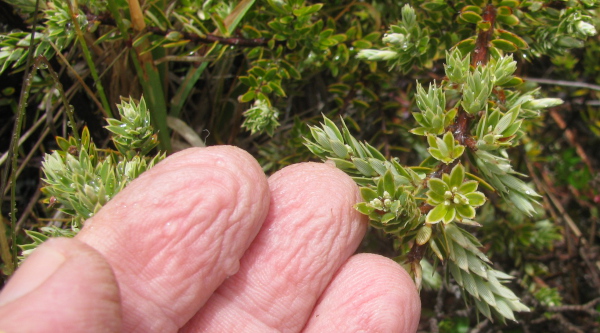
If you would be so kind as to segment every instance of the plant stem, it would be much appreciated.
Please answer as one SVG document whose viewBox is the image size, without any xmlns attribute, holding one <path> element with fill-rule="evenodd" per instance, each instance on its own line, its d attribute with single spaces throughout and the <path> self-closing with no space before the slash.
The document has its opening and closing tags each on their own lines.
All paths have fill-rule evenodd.
<svg viewBox="0 0 600 333">
<path fill-rule="evenodd" d="M 133 63 L 149 107 L 151 114 L 153 124 L 158 132 L 159 140 L 159 148 L 164 151 L 171 151 L 169 131 L 166 122 L 166 105 L 164 93 L 161 83 L 160 76 L 149 54 L 150 58 L 145 62 L 140 62 L 140 56 L 136 50 L 132 48 L 130 52 L 130 57 Z M 112 16 L 113 23 L 117 26 L 125 40 L 129 39 L 129 35 L 127 29 L 123 23 L 118 7 L 115 0 L 108 0 L 107 5 Z"/>
<path fill-rule="evenodd" d="M 69 120 L 70 126 L 72 130 L 73 136 L 80 144 L 81 142 L 76 124 L 73 113 L 73 109 L 66 98 L 61 82 L 59 80 L 58 76 L 51 66 L 47 59 L 43 55 L 36 58 L 34 67 L 38 68 L 42 64 L 46 65 L 47 69 L 55 83 L 58 91 L 66 113 Z"/>
<path fill-rule="evenodd" d="M 110 106 L 100 79 L 99 78 L 97 70 L 86 42 L 78 22 L 75 12 L 79 8 L 73 8 L 70 2 L 68 7 L 72 21 L 72 23 L 75 31 L 77 35 L 77 39 L 81 46 L 83 54 L 95 84 L 101 101 L 103 106 L 103 114 L 107 117 L 113 118 Z"/>
<path fill-rule="evenodd" d="M 496 16 L 496 9 L 492 4 L 488 4 L 484 9 L 482 17 L 484 22 L 490 22 L 490 28 L 486 30 L 480 30 L 476 41 L 476 45 L 474 51 L 473 50 L 472 65 L 474 66 L 487 64 L 489 58 L 489 54 L 488 50 L 490 41 L 493 34 L 494 27 Z"/>
</svg>

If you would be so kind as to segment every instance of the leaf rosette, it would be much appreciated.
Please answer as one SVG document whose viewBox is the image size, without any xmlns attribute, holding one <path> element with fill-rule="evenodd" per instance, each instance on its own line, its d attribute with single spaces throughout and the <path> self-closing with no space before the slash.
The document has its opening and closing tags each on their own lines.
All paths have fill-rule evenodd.
<svg viewBox="0 0 600 333">
<path fill-rule="evenodd" d="M 432 178 L 428 180 L 429 191 L 427 193 L 427 203 L 435 207 L 427 214 L 426 223 L 431 224 L 439 223 L 441 220 L 445 225 L 456 220 L 471 219 L 475 217 L 475 208 L 484 204 L 486 200 L 485 196 L 482 192 L 476 191 L 479 183 L 472 180 L 464 181 L 465 173 L 464 168 L 460 163 L 452 169 L 451 175 L 443 174 L 442 179 Z"/>
</svg>

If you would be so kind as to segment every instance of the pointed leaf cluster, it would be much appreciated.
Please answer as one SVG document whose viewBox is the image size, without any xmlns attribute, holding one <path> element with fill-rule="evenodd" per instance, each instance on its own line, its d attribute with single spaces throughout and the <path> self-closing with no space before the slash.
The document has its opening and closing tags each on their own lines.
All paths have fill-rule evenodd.
<svg viewBox="0 0 600 333">
<path fill-rule="evenodd" d="M 465 149 L 463 145 L 458 144 L 451 132 L 446 132 L 442 138 L 429 134 L 427 138 L 429 145 L 428 152 L 436 159 L 446 164 L 451 163 L 462 155 Z"/>
<path fill-rule="evenodd" d="M 118 110 L 121 120 L 110 118 L 107 119 L 108 124 L 105 128 L 113 133 L 112 139 L 116 147 L 121 154 L 132 157 L 139 154 L 145 156 L 158 145 L 157 137 L 151 124 L 150 113 L 146 105 L 144 97 L 141 98 L 138 104 L 129 97 L 129 101 L 122 98 L 121 103 L 117 105 Z"/>
<path fill-rule="evenodd" d="M 389 30 L 381 40 L 387 45 L 379 49 L 363 49 L 356 55 L 360 59 L 374 61 L 386 61 L 390 69 L 396 68 L 405 73 L 411 70 L 414 65 L 421 66 L 430 60 L 437 50 L 438 43 L 430 38 L 430 34 L 427 28 L 421 28 L 417 21 L 417 16 L 414 9 L 408 4 L 405 4 L 401 11 L 402 20 L 396 25 L 391 25 Z"/>
<path fill-rule="evenodd" d="M 41 3 L 42 8 L 47 7 L 44 12 L 46 21 L 43 28 L 38 28 L 34 35 L 35 51 L 34 56 L 44 55 L 49 60 L 55 55 L 55 50 L 50 41 L 54 44 L 59 51 L 71 45 L 75 39 L 76 35 L 74 29 L 69 28 L 73 19 L 69 13 L 69 3 L 64 1 L 55 0 Z M 31 32 L 14 31 L 8 34 L 0 36 L 0 75 L 9 68 L 17 69 L 25 63 L 30 50 Z M 75 16 L 80 26 L 88 26 L 87 16 L 84 13 L 80 12 Z"/>
<path fill-rule="evenodd" d="M 464 181 L 465 173 L 464 168 L 461 164 L 457 164 L 452 170 L 451 175 L 443 174 L 442 179 L 432 178 L 428 180 L 427 203 L 435 207 L 427 214 L 426 223 L 433 224 L 442 221 L 445 225 L 456 220 L 461 221 L 465 219 L 470 220 L 474 218 L 476 213 L 475 209 L 485 203 L 485 197 L 482 192 L 476 191 L 478 186 L 478 182 L 472 180 L 468 181 Z"/>
<path fill-rule="evenodd" d="M 562 100 L 558 98 L 546 98 L 536 99 L 535 97 L 539 92 L 539 88 L 533 90 L 524 92 L 518 91 L 505 91 L 506 95 L 506 100 L 504 104 L 507 109 L 511 109 L 519 105 L 521 109 L 518 116 L 525 119 L 539 117 L 540 113 L 540 110 L 562 104 Z"/>
<path fill-rule="evenodd" d="M 362 186 L 360 189 L 364 202 L 357 204 L 356 209 L 362 213 L 369 216 L 371 225 L 392 234 L 403 237 L 407 236 L 414 237 L 414 233 L 410 233 L 420 224 L 421 216 L 415 194 L 422 190 L 423 180 L 418 174 L 409 168 L 402 167 L 395 158 L 389 161 L 375 148 L 368 144 L 359 142 L 350 133 L 342 119 L 342 131 L 329 119 L 324 116 L 324 120 L 320 127 L 310 127 L 313 140 L 305 139 L 305 145 L 315 154 L 325 160 L 333 161 L 337 167 L 352 176 L 357 183 Z"/>
<path fill-rule="evenodd" d="M 382 229 L 388 233 L 402 236 L 419 226 L 420 212 L 413 194 L 411 193 L 412 187 L 402 182 L 397 182 L 395 176 L 389 169 L 383 177 L 379 177 L 377 181 L 376 187 L 361 187 L 360 190 L 364 202 L 358 203 L 355 208 L 363 214 L 368 215 L 372 226 Z"/>
<path fill-rule="evenodd" d="M 448 269 L 456 281 L 472 298 L 478 310 L 493 322 L 493 317 L 499 318 L 503 323 L 505 319 L 515 320 L 513 312 L 529 311 L 529 308 L 520 302 L 519 297 L 502 284 L 513 277 L 492 268 L 488 259 L 479 249 L 481 245 L 471 234 L 453 224 L 444 226 L 445 237 L 436 239 L 443 248 L 439 249 L 436 242 L 437 254 L 442 260 L 444 252 L 449 258 Z"/>
<path fill-rule="evenodd" d="M 501 148 L 514 146 L 516 141 L 518 141 L 523 134 L 520 130 L 523 119 L 517 119 L 520 113 L 520 105 L 517 105 L 503 115 L 501 113 L 497 107 L 491 110 L 486 108 L 486 111 L 479 121 L 476 130 L 478 139 L 477 144 L 478 149 L 489 151 L 490 150 L 496 150 Z"/>
<path fill-rule="evenodd" d="M 352 136 L 343 120 L 342 121 L 342 131 L 328 118 L 323 116 L 324 122 L 321 127 L 311 126 L 310 129 L 313 140 L 305 138 L 305 146 L 321 159 L 333 161 L 337 167 L 354 177 L 355 181 L 362 185 L 363 184 L 375 185 L 374 177 L 384 176 L 387 171 L 391 171 L 397 184 L 411 184 L 416 187 L 421 182 L 421 178 L 415 172 L 410 169 L 402 167 L 396 160 L 388 161 L 376 148 L 365 142 L 360 142 Z"/>
<path fill-rule="evenodd" d="M 498 59 L 492 58 L 488 65 L 491 70 L 492 76 L 491 78 L 495 85 L 501 86 L 510 82 L 514 77 L 513 75 L 517 68 L 517 63 L 513 59 L 513 55 L 503 56 Z"/>
<path fill-rule="evenodd" d="M 417 92 L 415 96 L 416 103 L 421 112 L 414 112 L 413 116 L 422 127 L 417 127 L 411 130 L 411 133 L 419 135 L 425 135 L 430 134 L 439 135 L 443 133 L 446 127 L 453 123 L 457 110 L 455 107 L 446 113 L 446 98 L 442 87 L 439 87 L 434 84 L 429 85 L 427 93 L 421 84 L 417 84 Z"/>
<path fill-rule="evenodd" d="M 275 129 L 279 126 L 279 122 L 277 120 L 280 112 L 266 100 L 259 99 L 256 100 L 251 108 L 244 112 L 245 119 L 242 126 L 251 132 L 251 134 L 265 132 L 271 137 L 274 133 Z"/>
<path fill-rule="evenodd" d="M 447 64 L 444 65 L 446 75 L 450 81 L 457 84 L 461 84 L 465 82 L 468 74 L 470 70 L 470 53 L 465 57 L 463 57 L 459 49 L 460 48 L 455 48 L 450 52 L 446 51 L 446 60 Z"/>
<path fill-rule="evenodd" d="M 492 80 L 491 69 L 489 66 L 483 67 L 477 66 L 473 72 L 468 74 L 466 79 L 466 83 L 463 88 L 463 93 L 462 106 L 464 110 L 473 115 L 484 109 L 488 102 L 494 83 Z"/>
<path fill-rule="evenodd" d="M 489 181 L 493 187 L 511 202 L 522 212 L 531 216 L 535 212 L 534 205 L 539 205 L 538 200 L 541 196 L 521 180 L 513 175 L 526 176 L 516 172 L 512 167 L 509 160 L 505 158 L 483 150 L 479 150 L 475 152 L 476 159 L 475 160 L 479 170 L 481 171 L 485 179 Z"/>
</svg>

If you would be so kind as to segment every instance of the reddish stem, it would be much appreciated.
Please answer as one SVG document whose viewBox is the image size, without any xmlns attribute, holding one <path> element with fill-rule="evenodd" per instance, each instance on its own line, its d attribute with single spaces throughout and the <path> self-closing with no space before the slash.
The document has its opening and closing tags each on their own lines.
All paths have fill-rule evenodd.
<svg viewBox="0 0 600 333">
<path fill-rule="evenodd" d="M 489 57 L 489 43 L 492 38 L 496 15 L 496 8 L 489 3 L 485 8 L 482 15 L 483 21 L 490 23 L 490 28 L 486 30 L 480 29 L 476 42 L 475 48 L 473 52 L 472 61 L 472 66 L 484 65 L 488 63 Z M 473 116 L 469 114 L 460 107 L 455 122 L 446 129 L 451 131 L 455 139 L 462 145 L 466 146 L 473 151 L 477 150 L 476 141 L 469 133 L 469 127 Z M 407 263 L 419 262 L 425 254 L 425 249 L 424 245 L 418 245 L 416 242 L 412 247 L 407 256 Z M 458 163 L 458 159 L 449 164 L 440 163 L 436 171 L 423 181 L 426 181 L 430 178 L 441 178 L 443 174 L 450 173 L 454 166 Z M 419 208 L 422 214 L 427 214 L 433 207 L 427 203 L 423 203 Z"/>
<path fill-rule="evenodd" d="M 420 245 L 415 242 L 411 249 L 407 255 L 407 259 L 406 263 L 411 263 L 420 262 L 421 260 L 425 254 L 426 248 L 425 244 L 421 245 Z"/>
<path fill-rule="evenodd" d="M 484 9 L 482 17 L 484 22 L 490 22 L 490 28 L 486 30 L 480 30 L 476 42 L 475 48 L 473 52 L 472 63 L 473 66 L 487 64 L 489 58 L 489 54 L 488 50 L 490 41 L 493 33 L 496 16 L 496 9 L 492 4 L 488 4 Z"/>
</svg>

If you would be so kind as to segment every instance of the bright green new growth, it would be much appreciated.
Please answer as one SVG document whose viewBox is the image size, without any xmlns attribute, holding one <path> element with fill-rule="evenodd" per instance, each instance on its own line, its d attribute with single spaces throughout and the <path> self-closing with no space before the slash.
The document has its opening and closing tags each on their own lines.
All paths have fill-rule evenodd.
<svg viewBox="0 0 600 333">
<path fill-rule="evenodd" d="M 122 103 L 117 105 L 118 110 L 121 120 L 117 120 L 112 118 L 106 118 L 108 125 L 106 129 L 113 133 L 112 139 L 118 151 L 124 156 L 130 158 L 136 155 L 145 156 L 158 144 L 156 135 L 153 130 L 150 119 L 150 114 L 143 96 L 137 104 L 131 101 L 122 100 Z"/>
<path fill-rule="evenodd" d="M 427 138 L 430 148 L 428 148 L 428 152 L 436 159 L 446 164 L 452 163 L 463 154 L 465 148 L 463 145 L 457 144 L 451 132 L 446 132 L 442 139 L 432 134 L 428 134 Z"/>
<path fill-rule="evenodd" d="M 65 236 L 75 236 L 80 229 L 85 220 L 93 216 L 110 200 L 129 183 L 164 158 L 164 153 L 151 157 L 145 156 L 157 145 L 156 136 L 150 123 L 150 116 L 143 98 L 138 103 L 124 100 L 117 106 L 122 120 L 106 119 L 110 125 L 105 127 L 112 133 L 112 141 L 119 151 L 97 149 L 95 144 L 91 140 L 87 127 L 83 129 L 80 143 L 73 136 L 68 139 L 57 137 L 58 150 L 46 155 L 42 167 L 45 177 L 43 181 L 47 184 L 42 190 L 51 205 L 58 205 L 58 210 L 73 218 L 65 224 L 68 228 L 53 226 L 42 228 L 43 233 L 32 231 L 25 231 L 34 239 L 34 243 L 22 246 L 22 260 L 48 237 Z"/>
<path fill-rule="evenodd" d="M 279 113 L 277 109 L 270 105 L 268 101 L 259 99 L 254 102 L 253 107 L 247 110 L 244 114 L 246 118 L 241 126 L 251 131 L 251 135 L 257 132 L 266 132 L 269 136 L 273 135 L 274 131 L 279 125 L 277 120 Z"/>
<path fill-rule="evenodd" d="M 342 121 L 341 130 L 326 117 L 322 127 L 311 127 L 312 139 L 305 143 L 313 153 L 334 163 L 357 181 L 364 201 L 355 207 L 371 219 L 371 225 L 391 235 L 403 254 L 397 259 L 420 285 L 434 284 L 439 274 L 427 260 L 444 262 L 443 268 L 463 290 L 466 299 L 488 318 L 514 319 L 513 311 L 528 310 L 505 285 L 511 277 L 491 268 L 489 259 L 480 250 L 482 244 L 464 227 L 493 226 L 506 232 L 507 218 L 500 223 L 485 223 L 484 218 L 497 220 L 493 210 L 502 206 L 492 199 L 496 194 L 522 216 L 534 214 L 540 196 L 518 177 L 523 176 L 513 169 L 508 149 L 519 144 L 528 119 L 538 117 L 543 109 L 562 103 L 557 98 L 536 98 L 538 90 L 526 90 L 523 80 L 514 76 L 518 59 L 520 63 L 542 55 L 563 55 L 569 48 L 582 46 L 586 38 L 596 33 L 591 16 L 598 0 L 553 2 L 505 0 L 415 1 L 397 8 L 385 1 L 320 3 L 297 0 L 188 1 L 147 3 L 138 15 L 148 28 L 139 30 L 132 25 L 134 15 L 127 1 L 41 1 L 42 23 L 35 34 L 35 54 L 51 58 L 59 52 L 81 58 L 78 47 L 85 48 L 83 33 L 91 44 L 107 51 L 122 47 L 122 54 L 108 65 L 102 56 L 86 57 L 86 72 L 94 73 L 94 63 L 107 75 L 117 59 L 134 67 L 145 98 L 138 103 L 125 101 L 118 106 L 120 118 L 107 120 L 117 151 L 96 149 L 85 128 L 81 139 L 57 139 L 61 148 L 45 157 L 44 170 L 48 184 L 44 192 L 73 221 L 27 232 L 35 243 L 23 246 L 24 255 L 48 237 L 73 236 L 85 221 L 130 181 L 164 156 L 145 157 L 157 143 L 147 113 L 151 111 L 163 145 L 170 143 L 165 111 L 172 117 L 183 116 L 186 102 L 197 100 L 201 86 L 213 87 L 214 94 L 209 115 L 221 125 L 213 133 L 230 132 L 230 115 L 246 110 L 242 126 L 252 134 L 266 133 L 274 138 L 258 146 L 258 157 L 266 171 L 301 159 L 288 158 L 286 149 L 298 150 L 299 133 L 306 133 L 304 110 L 297 111 L 299 97 L 310 96 L 302 89 L 313 79 L 329 83 L 323 100 L 317 98 L 319 110 L 335 112 L 352 118 L 344 118 L 353 125 L 382 113 L 381 124 L 389 125 L 390 109 L 396 106 L 385 95 L 409 104 L 414 96 L 416 107 L 409 108 L 417 123 L 410 131 L 429 146 L 419 151 L 430 156 L 419 166 L 404 166 L 395 158 L 388 159 L 373 145 L 356 140 Z M 31 33 L 15 31 L 0 36 L 0 73 L 22 70 L 29 50 Z M 553 223 L 539 221 L 525 233 L 519 225 L 519 236 L 534 244 L 548 244 L 560 237 Z M 406 84 L 408 77 L 388 74 L 377 61 L 382 61 L 391 69 L 416 75 L 421 83 L 406 95 L 396 83 Z M 295 117 L 292 131 L 279 127 L 279 109 Z M 6 0 L 32 17 L 32 0 Z M 102 99 L 101 82 L 95 75 L 90 97 Z M 227 94 L 219 92 L 226 76 L 235 78 Z M 233 76 L 230 62 L 233 58 L 244 60 Z M 478 34 L 489 31 L 487 42 L 477 45 Z M 382 36 L 380 26 L 399 20 Z M 489 50 L 488 62 L 481 57 L 483 44 Z M 490 17 L 487 7 L 495 8 L 495 22 Z M 486 199 L 482 188 L 496 192 Z M 445 57 L 445 75 L 438 69 Z M 51 101 L 53 89 L 45 90 L 46 97 Z M 519 247 L 510 245 L 505 248 L 519 253 Z M 424 81 L 430 75 L 436 78 L 432 84 Z M 208 36 L 219 40 L 206 42 Z M 485 242 L 488 247 L 498 242 Z"/>
<path fill-rule="evenodd" d="M 486 199 L 483 193 L 476 191 L 478 186 L 478 182 L 473 180 L 464 182 L 465 171 L 463 165 L 457 164 L 450 174 L 442 174 L 442 179 L 436 178 L 429 179 L 427 184 L 429 188 L 427 195 L 427 203 L 435 208 L 430 211 L 427 216 L 425 222 L 431 224 L 437 223 L 442 221 L 445 225 L 456 220 L 460 221 L 473 219 L 476 215 L 475 208 L 484 204 Z"/>
<path fill-rule="evenodd" d="M 375 61 L 387 61 L 389 68 L 397 68 L 404 73 L 409 72 L 413 66 L 424 67 L 434 55 L 438 46 L 435 40 L 430 40 L 430 33 L 428 28 L 422 29 L 417 22 L 417 18 L 414 10 L 409 4 L 405 4 L 401 11 L 402 21 L 397 25 L 392 25 L 387 33 L 381 41 L 387 45 L 382 49 L 364 49 L 359 52 L 357 56 L 360 59 Z"/>
<path fill-rule="evenodd" d="M 498 54 L 488 64 L 471 67 L 469 55 L 463 56 L 456 47 L 448 54 L 445 68 L 447 80 L 429 86 L 428 90 L 417 84 L 415 96 L 416 104 L 420 111 L 412 113 L 420 126 L 410 132 L 427 137 L 429 155 L 441 162 L 436 169 L 402 167 L 396 159 L 387 160 L 379 151 L 367 143 L 361 143 L 351 136 L 343 120 L 341 133 L 333 122 L 325 117 L 321 127 L 311 127 L 312 140 L 307 139 L 306 146 L 319 157 L 335 162 L 336 166 L 353 177 L 359 185 L 364 202 L 357 204 L 357 210 L 370 217 L 371 225 L 397 237 L 403 244 L 412 244 L 411 249 L 398 259 L 413 277 L 420 288 L 422 277 L 421 259 L 424 254 L 432 255 L 446 264 L 447 271 L 471 298 L 480 313 L 490 318 L 515 320 L 513 311 L 528 311 L 515 294 L 502 284 L 511 277 L 492 268 L 488 259 L 479 249 L 481 245 L 473 235 L 458 225 L 477 226 L 475 210 L 486 202 L 485 194 L 476 190 L 483 179 L 523 213 L 532 214 L 540 196 L 516 176 L 504 149 L 517 145 L 524 134 L 521 129 L 523 119 L 533 117 L 545 106 L 561 104 L 559 99 L 534 99 L 535 91 L 523 92 L 508 88 L 523 81 L 513 76 L 517 64 L 512 57 Z M 466 152 L 473 163 L 468 165 L 483 178 L 471 177 L 478 180 L 467 180 L 465 167 L 459 162 Z"/>
</svg>

